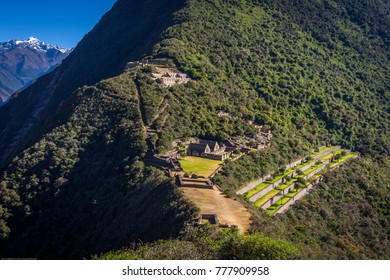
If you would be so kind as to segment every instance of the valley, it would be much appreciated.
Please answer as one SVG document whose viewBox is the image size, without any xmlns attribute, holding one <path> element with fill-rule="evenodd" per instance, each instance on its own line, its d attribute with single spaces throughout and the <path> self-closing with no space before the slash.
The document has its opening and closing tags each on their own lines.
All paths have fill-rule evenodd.
<svg viewBox="0 0 390 280">
<path fill-rule="evenodd" d="M 389 57 L 390 3 L 377 0 L 335 0 L 329 1 L 289 0 L 199 0 L 179 1 L 157 0 L 118 0 L 113 7 L 80 42 L 61 65 L 16 95 L 0 109 L 0 258 L 69 259 L 253 259 L 387 259 L 390 255 L 390 193 Z"/>
</svg>

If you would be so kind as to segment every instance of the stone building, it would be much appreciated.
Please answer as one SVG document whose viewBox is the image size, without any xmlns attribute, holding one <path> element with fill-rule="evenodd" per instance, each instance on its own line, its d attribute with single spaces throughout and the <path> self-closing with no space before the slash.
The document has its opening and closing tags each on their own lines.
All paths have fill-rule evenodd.
<svg viewBox="0 0 390 280">
<path fill-rule="evenodd" d="M 170 87 L 174 85 L 180 84 L 184 84 L 190 81 L 186 74 L 167 72 L 163 74 L 152 73 L 152 79 L 156 81 L 160 82 L 162 87 Z"/>
<path fill-rule="evenodd" d="M 193 156 L 202 157 L 206 157 L 206 154 L 210 153 L 212 151 L 207 143 L 191 143 L 188 148 L 187 153 L 188 155 Z"/>
<path fill-rule="evenodd" d="M 187 150 L 187 154 L 191 156 L 203 157 L 206 158 L 223 161 L 230 157 L 234 151 L 231 149 L 228 150 L 230 151 L 226 151 L 226 146 L 222 145 L 221 145 L 216 141 L 212 141 L 200 140 L 200 143 L 190 143 L 190 144 Z"/>
</svg>

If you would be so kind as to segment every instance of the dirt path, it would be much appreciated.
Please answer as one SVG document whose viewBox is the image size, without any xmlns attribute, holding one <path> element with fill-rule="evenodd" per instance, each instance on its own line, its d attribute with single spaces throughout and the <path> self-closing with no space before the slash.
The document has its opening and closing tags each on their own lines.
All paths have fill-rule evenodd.
<svg viewBox="0 0 390 280">
<path fill-rule="evenodd" d="M 220 191 L 214 187 L 214 189 L 183 188 L 182 189 L 184 196 L 192 201 L 200 208 L 201 214 L 217 214 L 220 224 L 237 225 L 240 233 L 247 233 L 249 229 L 251 224 L 250 215 L 249 211 L 239 202 L 233 199 L 227 197 Z"/>
</svg>

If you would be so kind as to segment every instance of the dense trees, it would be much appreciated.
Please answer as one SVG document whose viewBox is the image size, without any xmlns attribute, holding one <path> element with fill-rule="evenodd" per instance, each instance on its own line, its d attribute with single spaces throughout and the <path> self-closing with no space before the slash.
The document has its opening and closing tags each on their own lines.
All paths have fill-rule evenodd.
<svg viewBox="0 0 390 280">
<path fill-rule="evenodd" d="M 390 195 L 390 175 L 388 171 L 389 165 L 388 159 L 384 162 L 378 163 L 370 159 L 358 159 L 334 172 L 326 174 L 323 182 L 309 195 L 298 203 L 285 214 L 270 219 L 264 215 L 258 216 L 254 230 L 259 230 L 270 235 L 289 240 L 304 252 L 305 258 L 324 259 L 388 259 L 390 255 L 389 228 L 389 219 L 390 215 L 388 206 Z"/>
<path fill-rule="evenodd" d="M 282 260 L 289 259 L 296 259 L 301 257 L 300 253 L 294 245 L 284 240 L 269 238 L 260 233 L 256 233 L 246 236 L 239 235 L 236 230 L 232 229 L 224 230 L 218 230 L 211 228 L 191 228 L 181 239 L 161 241 L 152 244 L 140 245 L 135 247 L 106 253 L 101 255 L 95 255 L 93 259 L 114 259 L 118 260 L 133 259 L 178 259 L 182 260 L 195 259 L 247 260 L 266 259 Z"/>
<path fill-rule="evenodd" d="M 113 79 L 101 82 L 93 87 L 85 87 L 76 92 L 72 98 L 61 108 L 59 126 L 17 157 L 2 175 L 0 199 L 1 203 L 0 227 L 2 239 L 0 252 L 2 256 L 26 256 L 42 258 L 81 258 L 89 255 L 93 252 L 107 251 L 115 247 L 119 248 L 137 239 L 152 240 L 157 238 L 174 236 L 178 234 L 186 220 L 191 219 L 192 211 L 176 192 L 169 181 L 158 171 L 145 167 L 142 160 L 146 152 L 145 138 L 135 85 L 129 76 L 125 74 Z"/>
<path fill-rule="evenodd" d="M 191 83 L 164 89 L 148 77 L 153 68 L 127 70 L 119 76 L 78 90 L 65 100 L 58 110 L 52 108 L 53 115 L 28 139 L 32 144 L 3 169 L 0 178 L 0 252 L 2 256 L 80 258 L 127 246 L 139 239 L 147 241 L 177 236 L 193 213 L 188 204 L 182 200 L 166 177 L 159 171 L 145 165 L 145 158 L 152 150 L 160 152 L 168 149 L 173 139 L 193 136 L 220 140 L 235 136 L 251 135 L 256 132 L 251 120 L 273 131 L 274 137 L 271 148 L 253 153 L 227 165 L 216 178 L 217 182 L 232 195 L 237 188 L 252 179 L 277 172 L 280 167 L 307 154 L 312 149 L 325 144 L 339 144 L 362 152 L 364 159 L 329 175 L 317 190 L 286 214 L 272 219 L 253 208 L 255 223 L 253 235 L 245 237 L 231 233 L 213 233 L 209 243 L 187 234 L 178 240 L 161 242 L 140 247 L 120 255 L 133 258 L 383 258 L 389 257 L 388 240 L 388 199 L 389 107 L 388 17 L 389 5 L 383 1 L 364 0 L 357 3 L 347 0 L 328 1 L 190 0 L 175 15 L 171 25 L 172 8 L 158 15 L 166 28 L 161 36 L 141 33 L 142 29 L 155 30 L 150 22 L 148 26 L 139 25 L 136 35 L 149 43 L 159 41 L 146 56 L 171 60 L 178 68 L 192 77 Z M 111 34 L 130 41 L 132 34 L 117 30 Z M 144 126 L 156 131 L 147 141 Z M 116 59 L 123 58 L 114 68 L 127 65 L 122 52 Z M 141 54 L 132 51 L 131 58 L 142 59 Z M 230 116 L 217 116 L 218 109 L 227 112 Z M 106 42 L 97 41 L 101 48 L 108 48 Z M 110 44 L 124 44 L 120 41 L 111 40 Z M 225 248 L 236 248 L 230 255 Z M 114 46 L 124 52 L 125 45 Z M 103 67 L 111 60 L 105 57 Z M 275 235 L 286 241 L 274 240 Z M 111 22 L 109 16 L 103 22 Z M 89 64 L 81 58 L 80 63 Z"/>
</svg>

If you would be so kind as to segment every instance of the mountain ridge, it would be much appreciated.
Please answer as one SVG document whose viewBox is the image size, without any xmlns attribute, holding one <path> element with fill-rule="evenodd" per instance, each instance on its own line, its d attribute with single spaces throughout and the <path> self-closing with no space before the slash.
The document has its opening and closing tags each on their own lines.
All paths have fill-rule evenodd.
<svg viewBox="0 0 390 280">
<path fill-rule="evenodd" d="M 27 133 L 34 127 L 41 128 L 57 109 L 60 103 L 75 90 L 79 87 L 86 85 L 92 85 L 103 79 L 118 75 L 122 72 L 128 61 L 140 59 L 146 52 L 150 51 L 162 32 L 172 20 L 169 16 L 164 18 L 158 16 L 165 13 L 170 15 L 182 5 L 184 1 L 173 2 L 153 1 L 126 1 L 122 0 L 115 3 L 113 9 L 106 14 L 90 33 L 88 33 L 72 52 L 54 72 L 40 79 L 31 87 L 18 94 L 29 100 L 28 102 L 20 101 L 22 98 L 15 98 L 0 110 L 0 166 L 16 152 L 32 142 L 20 141 L 20 139 L 33 138 L 34 131 L 26 138 Z M 143 19 L 143 24 L 137 28 L 137 23 Z M 127 31 L 131 36 L 120 36 L 121 32 L 125 35 Z M 51 88 L 45 88 L 50 79 Z M 138 10 L 143 13 L 134 14 Z M 114 25 L 112 31 L 110 25 Z M 89 43 L 92 39 L 95 43 Z M 12 119 L 11 124 L 7 121 Z M 101 49 L 101 45 L 106 46 Z M 114 21 L 110 22 L 113 17 Z M 152 7 L 147 9 L 144 7 Z"/>
<path fill-rule="evenodd" d="M 215 250 L 206 258 L 241 258 L 246 256 L 272 258 L 365 258 L 378 258 L 389 255 L 385 199 L 389 195 L 385 161 L 389 154 L 388 113 L 389 87 L 386 34 L 371 39 L 363 28 L 328 5 L 338 3 L 342 11 L 348 0 L 318 2 L 299 0 L 303 7 L 287 13 L 285 8 L 270 1 L 230 1 L 226 0 L 188 1 L 174 4 L 168 1 L 135 1 L 119 1 L 95 29 L 84 39 L 59 69 L 43 78 L 12 100 L 13 105 L 21 106 L 22 102 L 36 96 L 33 91 L 42 94 L 21 114 L 16 114 L 8 104 L 0 110 L 0 149 L 2 156 L 0 229 L 3 238 L 0 242 L 2 255 L 34 256 L 42 258 L 81 258 L 130 246 L 138 237 L 147 241 L 183 235 L 183 245 L 195 240 L 207 252 Z M 264 239 L 255 234 L 238 238 L 210 233 L 205 240 L 188 226 L 194 213 L 193 205 L 181 200 L 173 181 L 166 177 L 163 172 L 147 165 L 147 155 L 168 150 L 173 140 L 195 136 L 202 139 L 223 140 L 231 136 L 253 135 L 253 122 L 274 132 L 271 148 L 249 154 L 234 162 L 226 164 L 215 180 L 228 193 L 260 175 L 271 174 L 314 148 L 327 144 L 335 144 L 362 152 L 363 158 L 349 168 L 345 167 L 335 172 L 342 185 L 328 177 L 320 187 L 281 217 L 273 220 L 257 209 L 252 209 L 254 220 L 253 230 L 262 232 L 268 236 Z M 123 70 L 127 62 L 144 58 L 166 59 L 193 79 L 188 84 L 162 88 L 149 77 L 154 66 Z M 352 212 L 331 213 L 326 204 L 337 205 L 338 199 L 348 208 L 348 195 L 343 196 L 343 186 L 356 190 L 357 209 L 361 205 L 368 209 L 355 214 L 355 220 L 364 219 L 365 224 L 376 226 L 374 234 L 363 226 L 357 228 L 351 233 L 347 218 Z M 108 35 L 122 39 L 115 48 L 123 51 L 119 56 L 104 42 Z M 70 86 L 64 84 L 78 65 L 84 74 Z M 99 54 L 108 53 L 98 61 L 88 61 L 99 56 L 95 54 L 83 59 L 83 54 L 97 47 Z M 373 244 L 387 249 L 379 255 L 368 248 Z M 100 68 L 110 61 L 114 62 L 110 69 L 90 69 L 91 63 Z M 145 28 L 133 32 L 124 26 L 133 26 L 134 21 Z M 12 125 L 4 125 L 2 117 L 14 117 Z M 154 229 L 165 225 L 174 225 L 172 230 L 167 226 L 161 235 Z M 218 116 L 218 109 L 227 112 L 232 118 Z M 147 127 L 157 132 L 147 140 Z M 261 244 L 272 244 L 272 252 L 264 250 Z M 314 210 L 318 199 L 323 199 L 320 210 Z M 255 255 L 249 250 L 252 245 L 260 248 Z M 239 245 L 236 255 L 227 249 Z M 288 241 L 280 243 L 275 241 L 276 236 Z M 320 33 L 324 25 L 330 32 Z M 129 19 L 136 11 L 140 17 Z M 128 43 L 141 38 L 140 44 Z M 351 172 L 365 168 L 368 172 Z M 374 236 L 382 236 L 378 243 Z"/>
<path fill-rule="evenodd" d="M 13 40 L 6 42 L 0 43 L 0 105 L 2 105 L 9 100 L 13 93 L 22 90 L 41 76 L 51 71 L 56 67 L 67 57 L 71 50 L 54 45 L 47 44 L 34 37 L 29 37 L 29 40 Z"/>
</svg>

